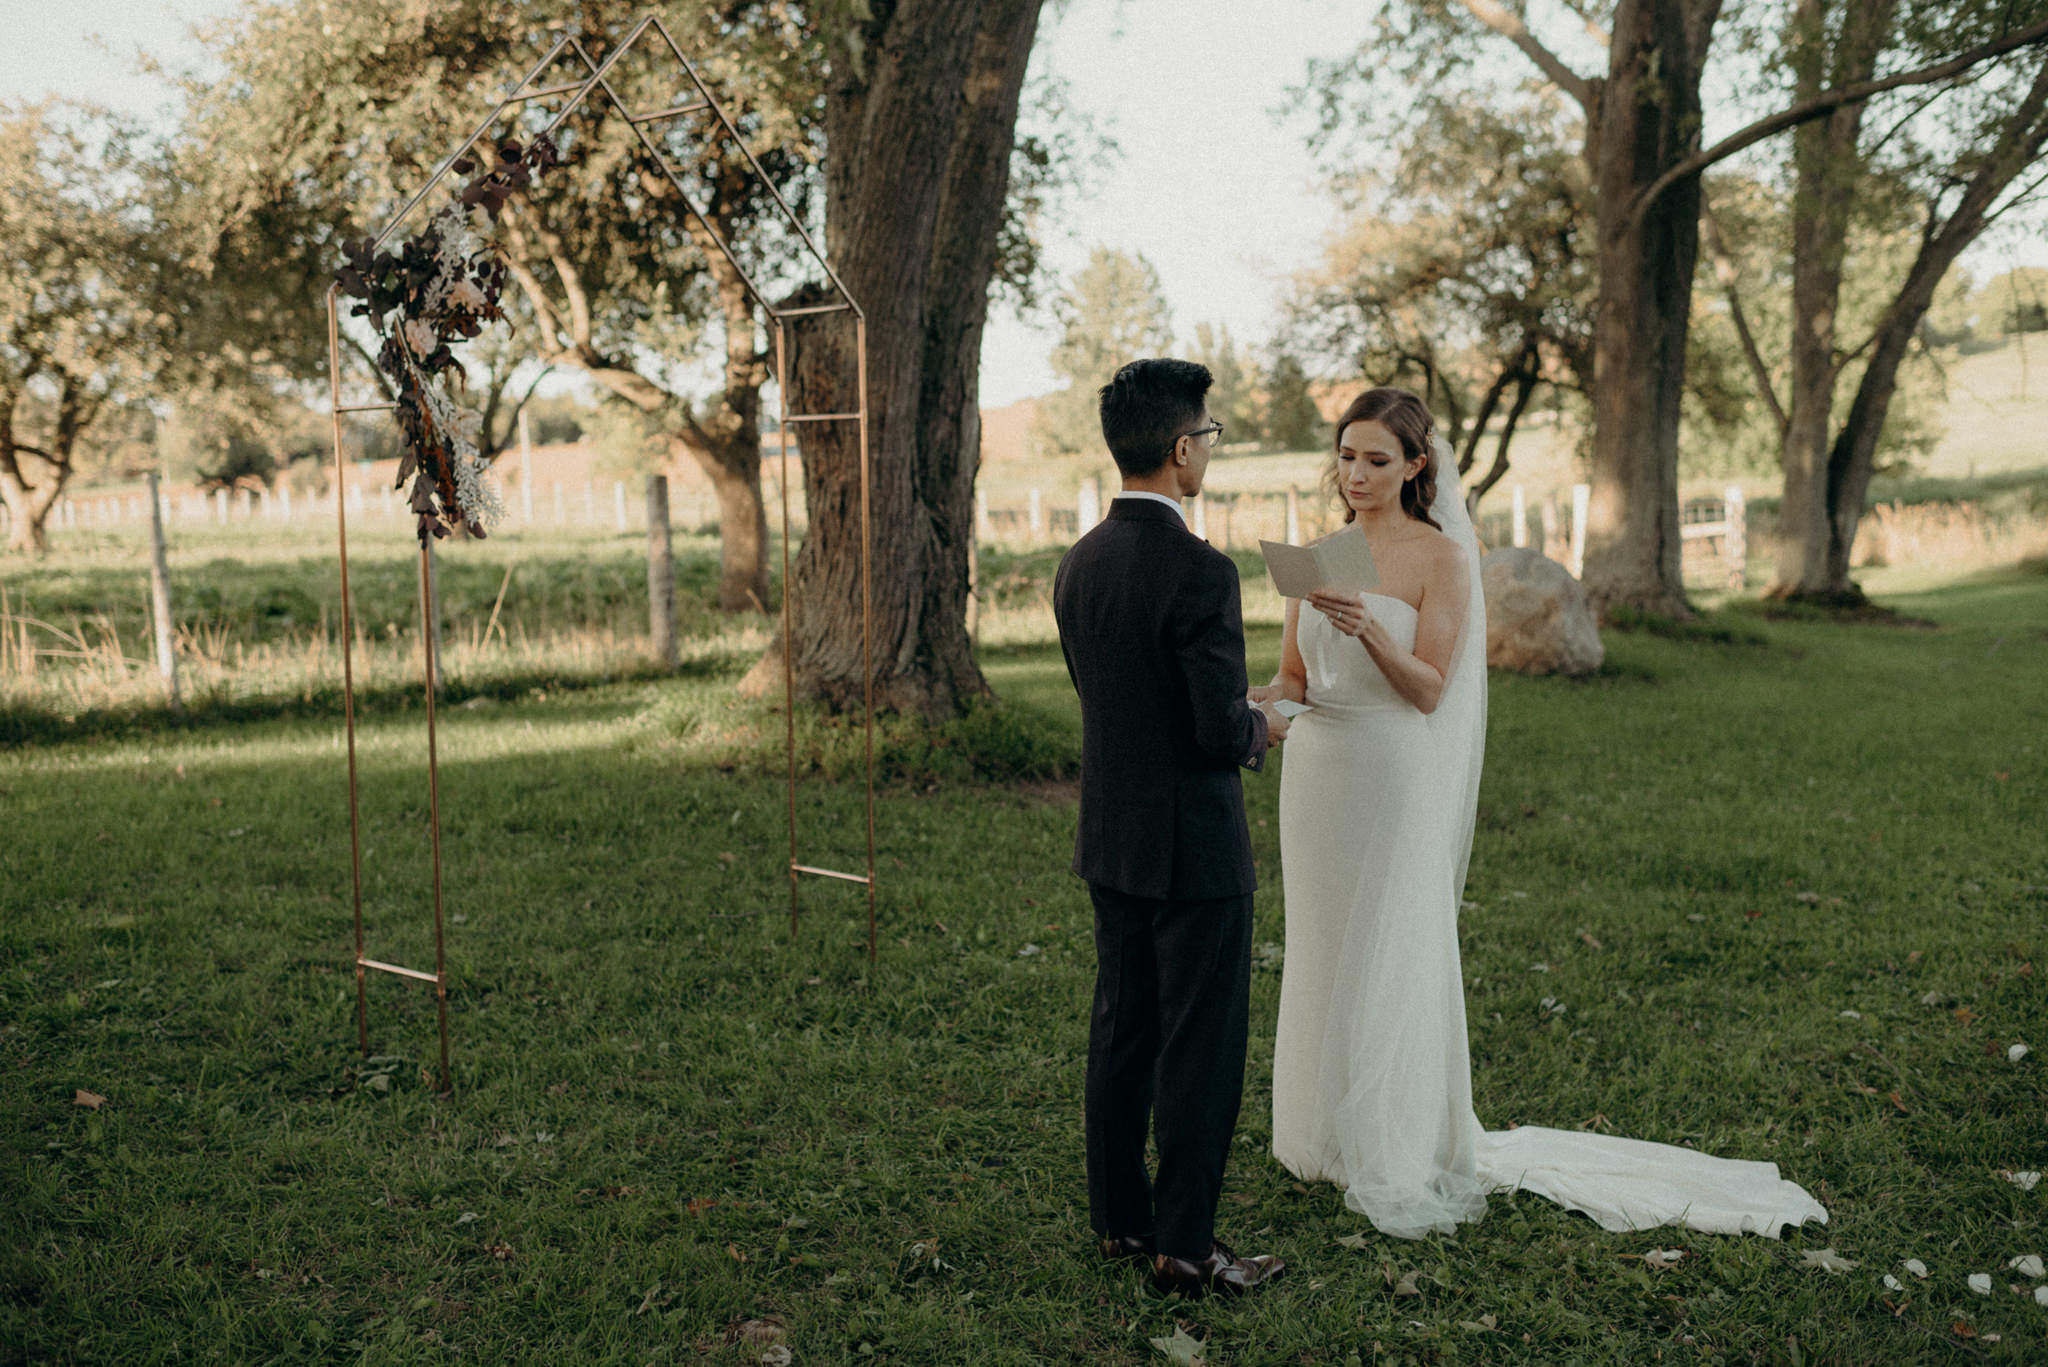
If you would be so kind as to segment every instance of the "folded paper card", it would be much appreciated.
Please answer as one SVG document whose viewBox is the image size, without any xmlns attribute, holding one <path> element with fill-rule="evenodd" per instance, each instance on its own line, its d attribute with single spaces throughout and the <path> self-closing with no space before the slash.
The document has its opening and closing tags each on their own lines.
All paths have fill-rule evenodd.
<svg viewBox="0 0 2048 1367">
<path fill-rule="evenodd" d="M 1365 534 L 1349 526 L 1302 547 L 1262 539 L 1260 543 L 1274 588 L 1284 598 L 1303 598 L 1318 588 L 1343 593 L 1360 593 L 1376 588 L 1380 580 Z"/>
<path fill-rule="evenodd" d="M 1286 699 L 1279 699 L 1272 704 L 1274 711 L 1290 721 L 1304 713 L 1314 710 L 1312 706 Z"/>
</svg>

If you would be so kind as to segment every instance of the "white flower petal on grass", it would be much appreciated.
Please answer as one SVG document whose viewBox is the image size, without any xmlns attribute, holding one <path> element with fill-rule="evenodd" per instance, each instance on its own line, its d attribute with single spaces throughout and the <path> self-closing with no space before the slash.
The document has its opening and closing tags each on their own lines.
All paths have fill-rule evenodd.
<svg viewBox="0 0 2048 1367">
<path fill-rule="evenodd" d="M 1661 1269 L 1677 1265 L 1686 1254 L 1683 1249 L 1673 1249 L 1653 1248 L 1642 1255 L 1642 1260 L 1646 1267 Z"/>
<path fill-rule="evenodd" d="M 1840 1017 L 1846 1019 L 1861 1019 L 1861 1013 L 1853 1009 L 1846 1009 L 1838 1013 Z"/>
<path fill-rule="evenodd" d="M 2048 1284 L 2034 1288 L 2033 1297 L 2036 1303 L 2044 1307 L 2048 1307 Z"/>
<path fill-rule="evenodd" d="M 1908 1259 L 1903 1261 L 1903 1268 L 1918 1279 L 1925 1279 L 1929 1274 L 1926 1265 L 1918 1259 Z"/>
<path fill-rule="evenodd" d="M 2040 1180 L 2041 1175 L 2039 1171 L 2001 1171 L 2000 1175 L 2010 1182 L 2026 1191 L 2032 1191 Z"/>
<path fill-rule="evenodd" d="M 1859 1265 L 1855 1262 L 1841 1257 L 1831 1247 L 1818 1250 L 1801 1250 L 1802 1267 L 1819 1268 L 1828 1272 L 1838 1274 L 1853 1270 Z"/>
<path fill-rule="evenodd" d="M 2041 1279 L 2044 1275 L 2044 1263 L 2041 1255 L 2035 1254 L 2016 1256 L 2008 1262 L 2007 1267 L 2033 1279 Z"/>
<path fill-rule="evenodd" d="M 1920 998 L 1921 1004 L 1928 1006 L 1939 1006 L 1944 999 L 1940 991 L 1930 990 Z"/>
<path fill-rule="evenodd" d="M 1989 1274 L 1978 1273 L 1970 1275 L 1967 1279 L 1967 1285 L 1971 1291 L 1981 1296 L 1988 1296 L 1992 1288 L 1992 1279 Z"/>
<path fill-rule="evenodd" d="M 1903 1287 L 1896 1277 L 1886 1274 L 1882 1279 L 1882 1284 L 1889 1290 L 1896 1292 L 1902 1291 Z"/>
<path fill-rule="evenodd" d="M 1043 953 L 1041 947 L 1034 943 L 1027 943 L 1017 951 L 1016 957 L 1021 958 L 1035 957 Z"/>
<path fill-rule="evenodd" d="M 2024 1043 L 2015 1043 L 2007 1049 L 2007 1057 L 2010 1062 L 2017 1063 L 2031 1051 L 2029 1046 Z"/>
</svg>

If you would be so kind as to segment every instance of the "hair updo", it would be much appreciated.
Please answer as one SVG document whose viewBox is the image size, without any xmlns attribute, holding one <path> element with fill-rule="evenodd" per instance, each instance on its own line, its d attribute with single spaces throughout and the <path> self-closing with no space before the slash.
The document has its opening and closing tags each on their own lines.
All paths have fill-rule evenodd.
<svg viewBox="0 0 2048 1367">
<path fill-rule="evenodd" d="M 1412 478 L 1404 478 L 1400 494 L 1401 507 L 1408 516 L 1441 531 L 1429 510 L 1435 497 L 1439 466 L 1433 443 L 1434 423 L 1423 401 L 1410 391 L 1393 387 L 1379 387 L 1365 391 L 1351 402 L 1336 422 L 1331 458 L 1321 481 L 1326 493 L 1345 507 L 1345 523 L 1355 521 L 1356 513 L 1342 497 L 1337 458 L 1345 428 L 1356 422 L 1374 422 L 1387 429 L 1399 441 L 1405 461 L 1422 460 L 1422 469 Z"/>
</svg>

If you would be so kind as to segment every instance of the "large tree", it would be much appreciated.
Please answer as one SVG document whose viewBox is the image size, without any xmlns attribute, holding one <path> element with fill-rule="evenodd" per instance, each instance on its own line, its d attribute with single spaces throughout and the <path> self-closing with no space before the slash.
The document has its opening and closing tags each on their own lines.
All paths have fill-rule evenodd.
<svg viewBox="0 0 2048 1367">
<path fill-rule="evenodd" d="M 1700 249 L 1701 173 L 1761 141 L 1888 90 L 1948 80 L 2011 52 L 2048 41 L 2048 22 L 2001 21 L 1980 41 L 1948 57 L 1881 76 L 1829 85 L 1705 146 L 1702 89 L 1724 0 L 1615 0 L 1611 6 L 1564 6 L 1607 52 L 1603 74 L 1583 75 L 1533 30 L 1524 5 L 1491 0 L 1416 0 L 1406 12 L 1405 48 L 1418 66 L 1453 67 L 1470 61 L 1470 47 L 1460 41 L 1476 24 L 1508 41 L 1583 111 L 1585 159 L 1596 205 L 1594 257 L 1599 278 L 1592 344 L 1594 376 L 1593 493 L 1585 574 L 1587 591 L 1599 606 L 1681 614 L 1688 609 L 1680 577 L 1677 454 L 1695 266 Z"/>
<path fill-rule="evenodd" d="M 871 415 L 875 699 L 879 707 L 946 717 L 986 689 L 964 624 L 980 431 L 977 393 L 982 332 L 999 255 L 1020 95 L 1043 0 L 851 0 L 834 8 L 824 113 L 826 224 L 833 266 L 867 316 Z M 863 692 L 860 451 L 853 423 L 817 423 L 804 428 L 804 481 L 810 521 L 791 584 L 797 693 L 836 707 L 859 706 Z M 857 374 L 845 315 L 824 314 L 797 330 L 794 411 L 831 414 L 855 409 Z M 780 686 L 780 653 L 770 650 L 751 677 L 756 688 Z"/>
<path fill-rule="evenodd" d="M 2039 184 L 2032 179 L 2048 147 L 2048 53 L 2038 49 L 1987 78 L 1936 90 L 1893 111 L 1881 103 L 1848 102 L 1796 128 L 1792 137 L 1792 306 L 1788 395 L 1782 406 L 1784 494 L 1772 593 L 1853 605 L 1863 598 L 1849 577 L 1849 557 L 1900 373 L 1942 279 L 1967 247 Z M 1796 0 L 1787 48 L 1797 99 L 1810 102 L 1826 88 L 1868 82 L 1886 57 L 1920 60 L 2019 19 L 2048 17 L 2048 4 L 1947 4 L 1934 15 L 1910 12 L 1897 0 Z M 1861 343 L 1843 345 L 1845 258 L 1858 204 L 1899 205 L 1903 199 L 1918 220 L 1917 248 L 1905 270 L 1885 280 L 1886 308 Z M 1863 362 L 1852 402 L 1836 427 L 1839 382 L 1856 362 Z M 1871 113 L 1892 115 L 1872 129 Z"/>
<path fill-rule="evenodd" d="M 1442 419 L 1463 475 L 1475 469 L 1483 443 L 1492 443 L 1492 456 L 1468 495 L 1476 501 L 1506 474 L 1514 433 L 1541 385 L 1586 390 L 1591 376 L 1590 191 L 1581 161 L 1571 149 L 1579 130 L 1554 92 L 1539 90 L 1486 99 L 1461 83 L 1423 90 L 1406 119 L 1360 151 L 1347 147 L 1348 112 L 1327 105 L 1321 141 L 1349 174 L 1344 225 L 1329 239 L 1320 262 L 1295 277 L 1290 334 L 1324 358 L 1331 378 L 1413 385 Z"/>
<path fill-rule="evenodd" d="M 542 364 L 577 369 L 644 416 L 668 455 L 687 456 L 703 469 L 720 499 L 722 607 L 761 609 L 769 596 L 766 526 L 760 491 L 761 392 L 769 362 L 747 290 L 709 234 L 738 246 L 756 278 L 771 280 L 793 254 L 792 236 L 777 229 L 768 186 L 752 175 L 745 151 L 805 214 L 820 153 L 818 40 L 795 12 L 770 0 L 673 0 L 656 8 L 735 115 L 744 146 L 732 144 L 703 111 L 652 125 L 703 218 L 685 212 L 681 195 L 603 90 L 594 91 L 556 134 L 568 162 L 507 204 L 500 241 L 532 327 L 526 347 Z M 212 239 L 204 260 L 228 294 L 261 272 L 295 281 L 267 315 L 243 320 L 250 334 L 320 336 L 310 285 L 334 269 L 344 228 L 382 228 L 458 139 L 565 30 L 576 33 L 599 62 L 647 9 L 645 0 L 547 0 L 492 6 L 423 6 L 408 0 L 366 0 L 347 7 L 264 0 L 212 35 L 226 78 L 192 86 L 185 171 L 199 190 L 192 210 Z M 689 91 L 664 45 L 649 33 L 609 75 L 609 84 L 634 114 L 672 107 Z M 559 94 L 506 121 L 493 136 L 513 136 L 562 102 Z M 561 86 L 588 73 L 566 54 L 536 84 Z M 717 388 L 700 394 L 691 367 L 708 353 L 716 358 Z M 500 396 L 510 376 L 495 363 L 488 393 Z M 300 371 L 311 379 L 325 361 L 297 355 Z"/>
<path fill-rule="evenodd" d="M 0 117 L 0 500 L 10 513 L 9 550 L 47 551 L 46 521 L 72 476 L 88 435 L 106 416 L 147 399 L 160 371 L 175 357 L 175 318 L 166 292 L 159 179 L 154 166 L 134 151 L 133 134 L 87 111 L 44 106 Z"/>
</svg>

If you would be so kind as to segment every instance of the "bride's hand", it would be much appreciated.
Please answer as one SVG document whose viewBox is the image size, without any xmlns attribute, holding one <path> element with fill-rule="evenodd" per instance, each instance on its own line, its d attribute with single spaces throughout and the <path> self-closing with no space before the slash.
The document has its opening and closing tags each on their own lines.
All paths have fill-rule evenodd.
<svg viewBox="0 0 2048 1367">
<path fill-rule="evenodd" d="M 1336 630 L 1342 634 L 1362 639 L 1376 623 L 1365 603 L 1362 595 L 1347 595 L 1318 590 L 1309 595 L 1308 602 L 1329 619 Z"/>
</svg>

